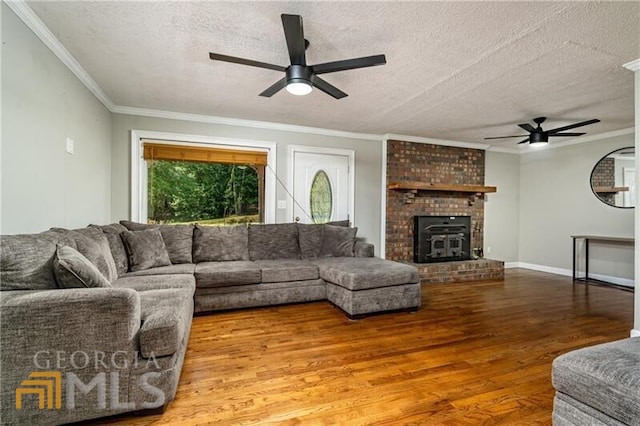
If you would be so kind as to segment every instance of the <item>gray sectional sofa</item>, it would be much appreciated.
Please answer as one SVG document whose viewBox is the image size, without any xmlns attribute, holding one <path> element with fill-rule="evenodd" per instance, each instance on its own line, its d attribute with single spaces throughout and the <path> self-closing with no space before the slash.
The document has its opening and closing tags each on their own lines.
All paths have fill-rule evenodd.
<svg viewBox="0 0 640 426">
<path fill-rule="evenodd" d="M 421 301 L 418 273 L 414 267 L 373 257 L 373 245 L 356 240 L 357 229 L 337 225 L 278 224 L 223 227 L 205 227 L 197 225 L 151 225 L 123 221 L 115 224 L 68 230 L 56 228 L 38 234 L 1 236 L 0 244 L 1 386 L 0 411 L 2 424 L 61 424 L 133 411 L 161 409 L 174 397 L 186 349 L 193 313 L 318 300 L 329 300 L 351 317 L 392 310 L 416 310 Z"/>
<path fill-rule="evenodd" d="M 608 425 L 616 426 L 631 425 L 640 425 L 640 337 L 635 337 L 579 349 L 560 356 L 554 360 L 552 373 L 553 385 L 556 390 L 553 412 L 553 424 L 557 426 Z"/>
</svg>

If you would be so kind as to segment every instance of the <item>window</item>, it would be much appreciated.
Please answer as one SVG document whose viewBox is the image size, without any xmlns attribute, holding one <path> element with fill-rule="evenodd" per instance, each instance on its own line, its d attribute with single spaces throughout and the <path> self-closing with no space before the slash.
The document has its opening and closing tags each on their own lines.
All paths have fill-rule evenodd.
<svg viewBox="0 0 640 426">
<path fill-rule="evenodd" d="M 145 219 L 150 223 L 178 223 L 229 224 L 264 221 L 264 213 L 265 167 L 267 163 L 267 152 L 168 144 L 145 140 L 143 157 L 147 166 L 147 214 Z"/>
</svg>

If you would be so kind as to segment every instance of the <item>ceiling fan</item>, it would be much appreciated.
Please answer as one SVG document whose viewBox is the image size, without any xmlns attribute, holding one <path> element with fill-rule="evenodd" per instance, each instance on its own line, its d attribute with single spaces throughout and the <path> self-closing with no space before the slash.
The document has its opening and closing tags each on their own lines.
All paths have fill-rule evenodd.
<svg viewBox="0 0 640 426">
<path fill-rule="evenodd" d="M 307 65 L 305 51 L 310 43 L 304 38 L 302 16 L 283 14 L 281 16 L 291 64 L 287 67 L 236 57 L 214 53 L 209 53 L 210 59 L 275 70 L 285 72 L 286 76 L 262 92 L 259 96 L 270 97 L 285 87 L 288 92 L 297 95 L 306 95 L 315 87 L 336 99 L 340 99 L 349 95 L 322 79 L 317 75 L 341 71 L 386 64 L 385 55 L 377 55 L 312 65 Z"/>
<path fill-rule="evenodd" d="M 574 137 L 583 135 L 587 133 L 560 133 L 568 130 L 599 122 L 599 119 L 593 119 L 566 126 L 561 127 L 549 130 L 543 130 L 540 125 L 545 121 L 547 117 L 539 117 L 532 119 L 537 125 L 536 129 L 528 123 L 518 124 L 519 127 L 530 133 L 525 139 L 517 143 L 522 144 L 528 142 L 533 146 L 538 145 L 542 145 L 548 143 L 549 137 Z M 487 140 L 520 137 L 526 136 L 524 135 L 516 135 L 514 136 L 490 137 L 483 139 Z"/>
</svg>

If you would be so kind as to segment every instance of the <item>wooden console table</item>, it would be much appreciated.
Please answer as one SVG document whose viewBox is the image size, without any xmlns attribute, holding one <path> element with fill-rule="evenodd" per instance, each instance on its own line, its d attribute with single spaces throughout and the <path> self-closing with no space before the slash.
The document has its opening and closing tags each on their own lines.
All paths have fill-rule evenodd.
<svg viewBox="0 0 640 426">
<path fill-rule="evenodd" d="M 605 281 L 589 277 L 589 241 L 613 242 L 616 243 L 629 244 L 633 245 L 636 240 L 632 237 L 613 237 L 589 235 L 572 235 L 573 243 L 573 264 L 572 275 L 573 281 L 583 281 L 586 283 L 589 281 L 593 281 L 608 285 L 633 291 L 634 289 L 630 287 L 623 286 Z M 581 239 L 585 241 L 585 274 L 582 278 L 577 277 L 577 241 Z"/>
</svg>

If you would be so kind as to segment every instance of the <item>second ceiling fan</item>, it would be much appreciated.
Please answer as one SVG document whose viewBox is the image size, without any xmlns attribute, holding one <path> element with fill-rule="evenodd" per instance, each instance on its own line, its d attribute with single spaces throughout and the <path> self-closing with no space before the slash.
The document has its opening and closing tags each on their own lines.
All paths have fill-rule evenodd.
<svg viewBox="0 0 640 426">
<path fill-rule="evenodd" d="M 377 55 L 312 65 L 307 65 L 305 50 L 310 44 L 304 37 L 302 17 L 298 15 L 281 14 L 281 17 L 291 64 L 287 67 L 215 53 L 209 53 L 210 59 L 215 60 L 234 63 L 285 72 L 287 75 L 262 92 L 259 96 L 270 97 L 285 87 L 291 93 L 298 95 L 304 95 L 310 93 L 313 86 L 337 99 L 349 96 L 342 91 L 321 78 L 317 75 L 341 71 L 386 64 L 385 55 Z"/>
<path fill-rule="evenodd" d="M 529 135 L 523 140 L 517 143 L 521 144 L 529 142 L 532 145 L 542 145 L 548 143 L 549 137 L 575 137 L 587 134 L 583 132 L 579 133 L 567 133 L 564 131 L 600 122 L 600 119 L 593 119 L 549 130 L 543 130 L 541 124 L 548 118 L 544 117 L 537 117 L 532 120 L 538 125 L 535 128 L 528 123 L 518 124 L 519 127 L 529 132 Z M 510 138 L 525 137 L 525 135 L 515 135 L 513 136 L 491 137 L 483 138 L 486 140 Z"/>
</svg>

